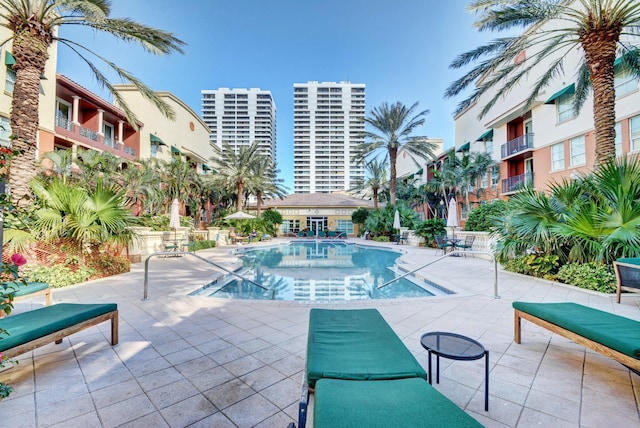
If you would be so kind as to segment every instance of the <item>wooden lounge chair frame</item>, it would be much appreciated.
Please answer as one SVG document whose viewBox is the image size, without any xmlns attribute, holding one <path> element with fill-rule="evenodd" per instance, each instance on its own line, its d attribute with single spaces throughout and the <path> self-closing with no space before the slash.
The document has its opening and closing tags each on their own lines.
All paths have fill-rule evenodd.
<svg viewBox="0 0 640 428">
<path fill-rule="evenodd" d="M 37 291 L 29 292 L 25 294 L 13 297 L 12 302 L 16 302 L 24 300 L 29 299 L 36 296 L 43 295 L 45 296 L 45 305 L 49 307 L 52 303 L 52 291 L 51 287 L 47 287 Z M 6 315 L 4 311 L 0 310 L 0 318 L 2 318 Z"/>
<path fill-rule="evenodd" d="M 111 321 L 111 345 L 114 346 L 118 344 L 119 337 L 118 324 L 118 310 L 116 310 L 91 318 L 55 332 L 46 335 L 14 347 L 2 351 L 3 357 L 12 358 L 53 342 L 57 344 L 61 343 L 63 338 L 106 321 Z M 11 316 L 19 318 L 20 314 Z"/>
<path fill-rule="evenodd" d="M 524 319 L 586 347 L 615 360 L 636 372 L 640 371 L 640 360 L 631 357 L 616 350 L 601 344 L 543 319 L 522 311 L 514 309 L 514 340 L 516 344 L 521 344 L 521 319 Z"/>
</svg>

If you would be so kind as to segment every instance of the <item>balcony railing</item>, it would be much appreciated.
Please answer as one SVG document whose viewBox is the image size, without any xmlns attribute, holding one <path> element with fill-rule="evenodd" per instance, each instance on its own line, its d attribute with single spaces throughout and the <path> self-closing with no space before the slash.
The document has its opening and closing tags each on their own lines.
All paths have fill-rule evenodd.
<svg viewBox="0 0 640 428">
<path fill-rule="evenodd" d="M 99 138 L 97 133 L 84 127 L 80 126 L 79 127 L 79 134 L 82 136 L 94 141 L 98 142 Z"/>
<path fill-rule="evenodd" d="M 527 133 L 510 141 L 501 146 L 501 157 L 502 159 L 524 151 L 533 148 L 533 139 L 534 133 Z"/>
<path fill-rule="evenodd" d="M 69 120 L 62 117 L 56 117 L 55 122 L 56 126 L 72 131 L 73 131 L 73 123 Z"/>
<path fill-rule="evenodd" d="M 533 173 L 529 172 L 524 174 L 510 177 L 502 180 L 502 193 L 509 193 L 518 191 L 524 187 L 533 185 Z"/>
<path fill-rule="evenodd" d="M 124 153 L 134 156 L 136 155 L 136 150 L 130 147 L 126 146 L 122 146 L 122 149 Z"/>
</svg>

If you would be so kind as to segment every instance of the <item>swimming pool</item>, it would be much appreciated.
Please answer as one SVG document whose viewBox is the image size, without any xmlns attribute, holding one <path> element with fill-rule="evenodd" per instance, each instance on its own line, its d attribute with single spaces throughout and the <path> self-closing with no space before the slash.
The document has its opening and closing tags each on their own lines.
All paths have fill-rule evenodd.
<svg viewBox="0 0 640 428">
<path fill-rule="evenodd" d="M 327 241 L 313 240 L 244 250 L 239 254 L 244 266 L 237 273 L 262 286 L 227 275 L 195 291 L 191 295 L 239 299 L 284 300 L 307 301 L 329 301 L 386 299 L 453 294 L 449 291 L 425 280 L 420 280 L 412 276 L 400 279 L 381 288 L 377 287 L 403 274 L 396 266 L 397 259 L 403 254 L 397 251 L 336 241 Z"/>
</svg>

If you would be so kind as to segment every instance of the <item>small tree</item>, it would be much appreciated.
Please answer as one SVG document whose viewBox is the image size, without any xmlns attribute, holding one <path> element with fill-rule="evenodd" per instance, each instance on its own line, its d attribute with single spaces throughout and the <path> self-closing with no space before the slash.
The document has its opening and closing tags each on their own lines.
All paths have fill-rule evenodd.
<svg viewBox="0 0 640 428">
<path fill-rule="evenodd" d="M 418 225 L 415 230 L 415 234 L 423 238 L 426 246 L 431 246 L 437 235 L 446 235 L 446 225 L 445 221 L 439 218 L 432 218 L 426 220 Z"/>
<path fill-rule="evenodd" d="M 490 232 L 495 218 L 504 216 L 508 211 L 508 204 L 506 201 L 498 200 L 490 203 L 482 204 L 470 212 L 464 227 L 464 231 L 475 231 Z"/>
</svg>

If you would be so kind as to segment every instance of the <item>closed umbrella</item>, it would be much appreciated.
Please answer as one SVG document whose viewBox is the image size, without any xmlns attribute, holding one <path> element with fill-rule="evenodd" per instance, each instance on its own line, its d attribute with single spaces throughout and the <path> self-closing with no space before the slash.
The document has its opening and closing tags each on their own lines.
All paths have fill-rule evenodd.
<svg viewBox="0 0 640 428">
<path fill-rule="evenodd" d="M 174 238 L 177 242 L 177 230 L 180 226 L 179 202 L 177 199 L 176 199 L 174 199 L 171 205 L 169 227 L 175 230 Z"/>
<path fill-rule="evenodd" d="M 398 236 L 397 234 L 398 244 L 400 241 L 400 227 L 401 229 L 400 215 L 398 210 L 396 210 L 394 216 L 393 228 L 398 230 Z"/>
<path fill-rule="evenodd" d="M 448 208 L 447 227 L 451 227 L 452 229 L 453 238 L 455 238 L 455 228 L 460 226 L 459 225 L 457 207 L 456 199 L 452 198 L 449 202 Z"/>
</svg>

